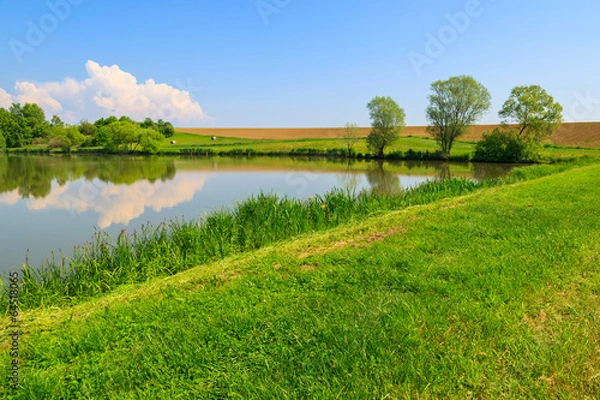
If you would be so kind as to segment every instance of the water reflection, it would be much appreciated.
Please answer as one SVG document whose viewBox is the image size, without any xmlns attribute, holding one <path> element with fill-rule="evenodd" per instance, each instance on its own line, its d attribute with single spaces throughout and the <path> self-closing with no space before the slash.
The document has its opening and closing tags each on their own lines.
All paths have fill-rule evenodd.
<svg viewBox="0 0 600 400">
<path fill-rule="evenodd" d="M 371 187 L 371 190 L 377 193 L 392 195 L 399 194 L 402 190 L 399 175 L 391 172 L 385 169 L 383 161 L 375 161 L 368 169 L 366 175 L 368 181 Z"/>
<path fill-rule="evenodd" d="M 148 158 L 110 157 L 0 156 L 0 271 L 7 271 L 21 266 L 28 248 L 31 265 L 37 265 L 54 250 L 66 250 L 91 238 L 95 229 L 102 229 L 115 237 L 125 226 L 129 231 L 149 222 L 157 224 L 165 220 L 183 217 L 187 219 L 197 218 L 199 214 L 212 209 L 231 205 L 261 191 L 296 197 L 307 197 L 328 192 L 337 186 L 351 191 L 374 190 L 380 193 L 395 193 L 430 179 L 460 176 L 474 178 L 494 177 L 508 172 L 512 166 L 495 165 L 448 164 L 429 162 L 404 162 L 392 163 L 319 159 L 263 158 Z"/>
</svg>

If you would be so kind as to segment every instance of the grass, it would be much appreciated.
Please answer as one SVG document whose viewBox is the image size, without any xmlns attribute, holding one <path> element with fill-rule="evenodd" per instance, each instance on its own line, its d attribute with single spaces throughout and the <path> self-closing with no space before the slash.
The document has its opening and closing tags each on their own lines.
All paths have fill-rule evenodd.
<svg viewBox="0 0 600 400">
<path fill-rule="evenodd" d="M 22 312 L 22 388 L 6 397 L 30 399 L 76 398 L 357 398 L 557 398 L 590 399 L 600 397 L 600 345 L 597 328 L 600 318 L 600 220 L 597 216 L 600 193 L 600 164 L 572 170 L 573 165 L 552 165 L 517 170 L 512 179 L 531 179 L 380 215 L 205 265 L 170 277 L 120 288 L 105 296 L 73 306 Z M 0 360 L 7 366 L 9 356 L 3 351 Z"/>
<path fill-rule="evenodd" d="M 205 151 L 209 150 L 213 152 L 250 151 L 266 154 L 271 153 L 288 153 L 294 151 L 313 149 L 318 151 L 331 150 L 342 150 L 346 148 L 342 139 L 291 139 L 287 140 L 269 139 L 242 139 L 230 137 L 218 137 L 216 141 L 212 141 L 210 136 L 206 136 L 177 132 L 173 138 L 178 143 L 174 145 L 164 142 L 162 148 L 162 152 L 173 152 L 178 153 L 181 149 L 199 148 Z M 556 161 L 580 157 L 600 157 L 600 149 L 594 148 L 568 147 L 549 144 L 541 148 L 541 155 L 543 161 Z M 416 152 L 426 153 L 424 152 L 435 153 L 439 148 L 437 142 L 431 138 L 412 136 L 403 136 L 395 143 L 386 149 L 386 153 L 405 152 L 410 149 Z M 458 159 L 470 158 L 474 150 L 476 142 L 468 141 L 457 141 L 452 150 L 452 156 Z M 357 154 L 370 154 L 365 140 L 361 140 L 353 147 Z"/>
</svg>

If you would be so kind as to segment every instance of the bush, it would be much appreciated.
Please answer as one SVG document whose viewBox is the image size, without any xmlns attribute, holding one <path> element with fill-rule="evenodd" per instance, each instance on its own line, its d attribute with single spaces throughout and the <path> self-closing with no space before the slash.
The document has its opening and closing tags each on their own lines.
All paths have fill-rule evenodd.
<svg viewBox="0 0 600 400">
<path fill-rule="evenodd" d="M 532 146 L 520 137 L 513 131 L 503 131 L 499 129 L 494 129 L 492 133 L 482 135 L 484 139 L 476 144 L 474 156 L 474 161 L 499 162 L 518 162 L 529 161 L 534 158 L 534 150 Z"/>
</svg>

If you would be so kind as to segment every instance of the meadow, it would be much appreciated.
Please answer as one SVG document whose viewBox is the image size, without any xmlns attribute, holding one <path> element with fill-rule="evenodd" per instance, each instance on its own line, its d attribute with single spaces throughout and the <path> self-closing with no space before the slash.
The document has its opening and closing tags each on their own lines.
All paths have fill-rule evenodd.
<svg viewBox="0 0 600 400">
<path fill-rule="evenodd" d="M 115 285 L 105 293 L 57 301 L 47 297 L 40 303 L 24 304 L 21 314 L 21 388 L 15 392 L 3 386 L 9 398 L 426 398 L 598 398 L 600 394 L 599 345 L 596 328 L 600 317 L 600 221 L 597 216 L 600 191 L 600 164 L 583 158 L 575 163 L 534 166 L 515 170 L 507 179 L 479 184 L 456 180 L 406 194 L 405 201 L 349 199 L 342 194 L 331 194 L 340 204 L 330 207 L 326 199 L 314 199 L 314 204 L 291 203 L 267 197 L 248 200 L 248 208 L 263 200 L 259 215 L 251 211 L 247 226 L 255 241 L 243 252 L 233 251 L 171 276 L 145 276 L 140 282 Z M 319 216 L 359 208 L 362 203 L 370 207 L 330 224 L 314 225 L 303 232 L 293 222 L 289 228 L 275 221 L 295 209 L 303 222 L 312 209 Z M 0 361 L 8 366 L 8 352 L 2 351 Z M 242 206 L 230 216 L 244 214 Z M 1 349 L 9 345 L 4 334 Z"/>
<path fill-rule="evenodd" d="M 171 139 L 177 143 L 163 142 L 160 152 L 168 155 L 200 150 L 212 154 L 239 152 L 239 155 L 251 154 L 277 154 L 286 155 L 311 150 L 322 152 L 338 152 L 340 156 L 345 156 L 346 146 L 344 140 L 339 138 L 340 131 L 333 128 L 323 129 L 287 129 L 283 130 L 273 129 L 196 129 L 178 130 Z M 560 145 L 549 142 L 543 144 L 540 153 L 542 161 L 557 161 L 586 156 L 591 157 L 600 157 L 600 147 L 576 146 L 561 137 L 554 138 L 561 141 Z M 425 135 L 423 129 L 407 128 L 407 132 L 396 142 L 386 149 L 386 154 L 411 150 L 418 153 L 428 153 L 432 155 L 440 148 L 435 140 Z M 492 127 L 482 126 L 477 129 L 476 134 L 468 135 L 454 144 L 451 155 L 454 160 L 469 160 L 474 152 L 476 142 L 481 138 L 481 133 Z M 585 130 L 589 135 L 578 132 L 580 140 L 590 144 L 596 134 L 600 138 L 600 132 L 596 133 L 596 127 L 600 127 L 593 124 L 593 129 Z M 370 153 L 365 140 L 361 139 L 353 147 L 355 153 L 365 155 Z M 221 135 L 212 140 L 212 134 Z M 363 133 L 368 132 L 368 128 L 364 128 Z"/>
</svg>

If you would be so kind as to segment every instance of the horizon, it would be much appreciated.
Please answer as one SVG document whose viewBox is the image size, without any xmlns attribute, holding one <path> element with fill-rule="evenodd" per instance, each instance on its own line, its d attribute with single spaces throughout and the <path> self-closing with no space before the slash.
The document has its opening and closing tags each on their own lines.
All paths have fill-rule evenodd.
<svg viewBox="0 0 600 400">
<path fill-rule="evenodd" d="M 497 113 L 514 86 L 539 84 L 564 106 L 564 122 L 600 122 L 600 81 L 594 68 L 600 57 L 593 49 L 600 39 L 595 20 L 600 4 L 587 0 L 575 4 L 482 0 L 447 1 L 442 5 L 430 0 L 414 4 L 383 3 L 375 5 L 355 0 L 325 4 L 313 2 L 254 0 L 233 4 L 204 4 L 183 0 L 174 5 L 155 1 L 143 2 L 99 3 L 83 0 L 0 1 L 2 72 L 0 76 L 0 107 L 9 107 L 12 102 L 40 104 L 49 119 L 54 113 L 70 123 L 113 115 L 170 120 L 177 127 L 237 129 L 336 128 L 352 121 L 362 127 L 370 126 L 366 104 L 375 96 L 392 96 L 406 112 L 406 126 L 426 126 L 425 111 L 430 84 L 457 75 L 470 75 L 487 87 L 492 95 L 492 107 L 478 125 L 496 125 L 501 122 Z"/>
</svg>

